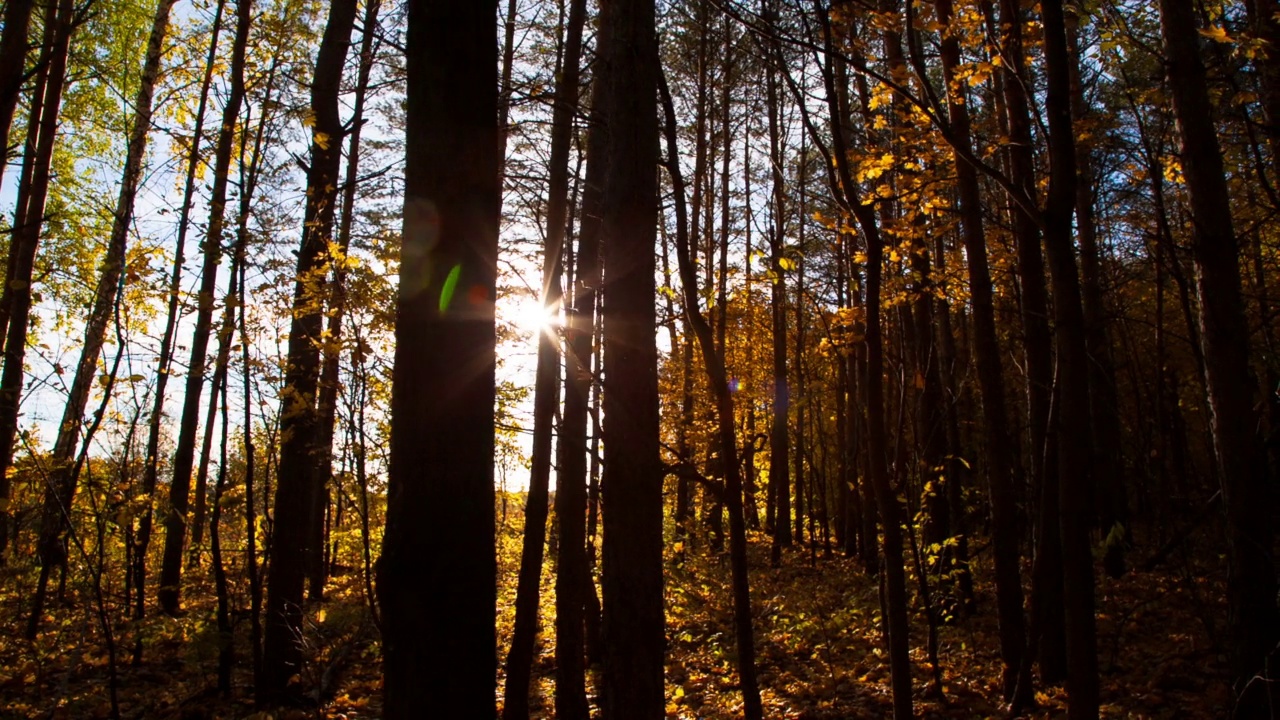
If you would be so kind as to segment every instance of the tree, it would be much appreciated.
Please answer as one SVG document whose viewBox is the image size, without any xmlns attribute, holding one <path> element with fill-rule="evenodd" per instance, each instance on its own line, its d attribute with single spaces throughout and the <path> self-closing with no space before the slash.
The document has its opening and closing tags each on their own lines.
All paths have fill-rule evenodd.
<svg viewBox="0 0 1280 720">
<path fill-rule="evenodd" d="M 657 202 L 657 50 L 654 3 L 650 0 L 610 0 L 601 7 L 598 41 L 597 103 L 604 152 L 587 160 L 605 165 L 600 227 L 603 254 L 604 420 L 606 481 L 603 486 L 602 611 L 603 670 L 601 712 L 607 720 L 660 717 L 664 712 L 664 625 L 662 565 L 662 472 L 659 451 L 654 249 Z"/>
<path fill-rule="evenodd" d="M 4 330 L 4 369 L 0 377 L 0 497 L 5 507 L 0 508 L 0 529 L 5 531 L 6 540 L 0 540 L 0 552 L 7 544 L 10 486 L 9 472 L 13 465 L 19 409 L 24 375 L 24 361 L 33 291 L 32 286 L 36 252 L 45 218 L 45 209 L 50 187 L 50 171 L 61 103 L 66 81 L 70 37 L 77 23 L 73 2 L 63 0 L 46 8 L 41 64 L 30 105 L 28 127 L 3 289 L 0 293 L 0 329 Z"/>
<path fill-rule="evenodd" d="M 147 503 L 140 519 L 133 546 L 132 586 L 135 593 L 134 619 L 141 620 L 145 614 L 146 592 L 147 556 L 152 534 L 154 511 L 154 497 L 159 474 L 159 456 L 166 394 L 179 311 L 179 299 L 186 244 L 195 189 L 196 173 L 199 168 L 205 116 L 212 81 L 225 0 L 219 0 L 215 9 L 195 117 L 195 123 L 187 155 L 183 195 L 172 266 L 167 289 L 167 307 L 164 327 L 155 371 L 156 379 L 144 458 L 142 491 Z M 141 642 L 135 646 L 135 659 L 140 660 Z"/>
<path fill-rule="evenodd" d="M 315 533 L 316 514 L 314 507 L 328 478 L 318 477 L 315 454 L 328 449 L 319 447 L 320 419 L 316 413 L 316 393 L 319 380 L 325 282 L 337 202 L 343 128 L 339 112 L 340 83 L 357 11 L 357 0 L 341 0 L 332 4 L 317 58 L 311 90 L 312 133 L 301 244 L 298 254 L 284 387 L 281 392 L 281 452 L 274 507 L 276 527 L 271 548 L 272 568 L 268 578 L 263 673 L 256 688 L 260 703 L 281 698 L 301 664 L 302 603 L 311 543 L 323 542 L 323 533 Z"/>
<path fill-rule="evenodd" d="M 496 3 L 470 0 L 414 0 L 408 8 L 405 199 L 392 397 L 389 489 L 386 531 L 377 577 L 384 629 L 385 717 L 418 718 L 426 714 L 453 717 L 494 716 L 496 571 L 494 552 L 494 299 L 500 194 L 497 113 Z"/>
<path fill-rule="evenodd" d="M 552 455 L 552 432 L 555 413 L 560 399 L 561 351 L 555 327 L 539 328 L 537 366 L 535 380 L 532 470 L 525 516 L 525 530 L 517 592 L 515 627 L 506 666 L 507 678 L 504 694 L 504 719 L 515 720 L 528 717 L 529 686 L 538 621 L 537 617 L 548 508 L 548 489 Z M 559 314 L 563 293 L 564 244 L 569 213 L 569 165 L 574 117 L 578 103 L 583 28 L 586 14 L 585 0 L 574 0 L 569 6 L 554 100 L 545 233 L 541 304 L 547 314 Z M 585 570 L 582 503 L 564 508 L 570 520 L 561 515 L 561 544 L 575 546 L 563 559 L 560 572 L 574 574 Z M 584 703 L 572 702 L 577 693 L 566 687 L 566 702 L 561 717 L 584 713 Z M 581 648 L 571 643 L 568 653 L 558 653 L 566 664 L 576 661 L 564 656 L 572 653 L 580 664 Z M 566 583 L 569 596 L 582 596 L 582 582 Z M 580 490 L 583 478 L 561 477 L 564 485 L 576 483 Z M 569 612 L 568 621 L 581 623 L 580 614 Z"/>
<path fill-rule="evenodd" d="M 160 584 L 156 595 L 164 612 L 171 615 L 179 613 L 183 553 L 187 529 L 187 514 L 201 396 L 203 391 L 207 348 L 212 329 L 213 306 L 217 287 L 217 273 L 222 251 L 228 179 L 240 109 L 245 95 L 245 57 L 252 17 L 252 0 L 237 0 L 236 29 L 232 49 L 230 90 L 223 108 L 221 125 L 215 152 L 213 181 L 209 220 L 202 246 L 203 257 L 197 311 L 186 380 L 184 402 L 173 464 L 173 478 L 169 493 L 170 509 L 165 518 L 166 533 Z"/>
<path fill-rule="evenodd" d="M 683 177 L 680 169 L 674 108 L 664 75 L 659 74 L 659 89 L 665 118 L 666 166 L 672 181 L 677 221 L 676 250 L 687 321 L 697 338 L 703 359 L 704 370 L 715 401 L 718 447 L 725 481 L 719 491 L 729 512 L 730 532 L 730 549 L 737 663 L 745 717 L 756 720 L 763 716 L 755 665 L 755 645 L 749 588 L 747 546 L 741 463 L 738 458 L 734 404 L 722 346 L 716 345 L 712 328 L 699 307 L 698 284 L 691 255 Z"/>
<path fill-rule="evenodd" d="M 1045 0 L 1041 5 L 1044 30 L 1047 89 L 1045 104 L 1049 134 L 1050 183 L 1044 211 L 1045 247 L 1054 298 L 1057 400 L 1060 405 L 1057 424 L 1060 521 L 1063 557 L 1063 593 L 1068 671 L 1069 716 L 1072 720 L 1098 717 L 1099 696 L 1093 560 L 1088 531 L 1092 507 L 1092 447 L 1089 420 L 1089 380 L 1084 315 L 1072 231 L 1077 185 L 1076 154 L 1070 104 L 1069 67 L 1065 13 L 1062 0 Z"/>
<path fill-rule="evenodd" d="M 1231 204 L 1201 56 L 1194 10 L 1190 0 L 1161 0 L 1160 7 L 1168 76 L 1182 145 L 1182 162 L 1191 202 L 1192 220 L 1192 254 L 1196 272 L 1195 285 L 1212 424 L 1213 445 L 1221 480 L 1227 522 L 1229 638 L 1237 717 L 1264 716 L 1273 705 L 1273 661 L 1280 636 L 1280 615 L 1276 603 L 1277 584 L 1272 552 L 1274 528 L 1269 521 L 1264 459 L 1254 431 L 1255 413 L 1249 381 L 1247 333 L 1240 290 L 1239 246 L 1232 221 Z"/>
<path fill-rule="evenodd" d="M 39 544 L 42 569 L 27 633 L 32 637 L 42 614 L 49 567 L 66 561 L 61 555 L 61 537 L 69 525 L 71 504 L 78 482 L 76 460 L 84 412 L 98 375 L 98 361 L 105 341 L 108 324 L 115 315 L 126 259 L 126 254 L 151 126 L 154 93 L 161 66 L 162 52 L 174 0 L 159 0 L 156 7 L 138 92 L 134 102 L 134 114 L 111 232 L 100 276 L 85 327 L 83 345 L 53 449 Z"/>
</svg>

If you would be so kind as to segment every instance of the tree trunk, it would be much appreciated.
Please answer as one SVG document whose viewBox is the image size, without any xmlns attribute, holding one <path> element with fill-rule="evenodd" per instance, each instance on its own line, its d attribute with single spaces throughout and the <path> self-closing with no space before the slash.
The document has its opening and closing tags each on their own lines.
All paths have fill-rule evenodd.
<svg viewBox="0 0 1280 720">
<path fill-rule="evenodd" d="M 371 0 L 365 7 L 359 62 L 348 141 L 347 157 L 336 243 L 337 252 L 330 259 L 332 275 L 328 288 L 328 331 L 321 349 L 322 362 L 317 393 L 317 413 L 319 425 L 316 457 L 317 477 L 326 482 L 332 475 L 332 448 L 335 431 L 343 325 L 347 307 L 346 282 L 350 265 L 347 260 L 354 221 L 354 210 L 361 156 L 361 139 L 365 116 L 365 105 L 376 48 L 375 43 L 380 0 Z M 318 514 L 323 511 L 325 503 L 313 503 L 312 529 L 313 537 L 312 555 L 309 560 L 308 597 L 312 600 L 322 599 L 327 572 L 317 553 L 323 521 Z"/>
<path fill-rule="evenodd" d="M 236 127 L 245 93 L 245 58 L 252 13 L 252 0 L 238 0 L 236 32 L 232 50 L 230 89 L 223 111 L 221 129 L 215 154 L 213 190 L 209 205 L 210 216 L 202 249 L 204 254 L 195 328 L 193 334 L 185 388 L 184 404 L 175 451 L 172 483 L 170 487 L 170 508 L 165 520 L 166 534 L 160 581 L 157 596 L 163 611 L 171 615 L 179 613 L 183 550 L 187 528 L 187 513 L 201 396 L 203 391 L 207 348 L 212 328 L 212 315 L 225 223 L 224 217 L 230 165 Z"/>
<path fill-rule="evenodd" d="M 35 254 L 44 222 L 45 205 L 51 178 L 51 163 L 61 100 L 65 83 L 69 41 L 73 28 L 73 7 L 69 0 L 62 0 L 56 5 L 49 3 L 46 12 L 42 59 L 46 60 L 32 96 L 23 166 L 19 183 L 3 291 L 0 295 L 0 325 L 5 334 L 3 373 L 0 377 L 0 497 L 5 507 L 0 509 L 0 528 L 7 544 L 11 479 L 21 395 L 24 379 L 24 360 L 31 303 Z"/>
<path fill-rule="evenodd" d="M 538 330 L 538 352 L 534 396 L 534 418 L 532 470 L 525 516 L 525 532 L 517 590 L 515 624 L 511 648 L 507 658 L 504 703 L 504 720 L 528 719 L 529 713 L 529 684 L 539 620 L 538 612 L 548 507 L 548 488 L 552 457 L 552 434 L 556 411 L 560 405 L 561 351 L 557 327 L 545 327 Z M 569 212 L 569 166 L 574 120 L 578 107 L 579 84 L 583 29 L 586 14 L 585 0 L 573 0 L 570 6 L 557 81 L 553 113 L 541 303 L 545 314 L 558 316 L 562 299 L 563 252 Z M 580 571 L 585 540 L 582 533 L 583 507 L 570 508 L 573 535 L 563 537 L 564 517 L 560 518 L 562 530 L 561 543 L 572 543 L 578 551 L 568 562 L 580 564 L 568 572 Z M 585 708 L 567 708 L 568 715 Z"/>
<path fill-rule="evenodd" d="M 1095 217 L 1094 185 L 1095 181 L 1090 142 L 1078 138 L 1076 145 L 1078 183 L 1075 202 L 1080 253 L 1080 276 L 1090 392 L 1090 427 L 1092 432 L 1094 485 L 1096 489 L 1096 507 L 1104 549 L 1104 566 L 1111 577 L 1118 578 L 1125 573 L 1125 554 L 1129 543 L 1127 486 L 1120 443 L 1122 435 L 1119 417 L 1115 373 L 1107 325 L 1107 312 L 1104 305 L 1101 254 Z M 1074 24 L 1069 21 L 1070 77 L 1073 124 L 1087 120 L 1087 108 L 1081 76 L 1081 56 Z"/>
<path fill-rule="evenodd" d="M 1268 523 L 1268 494 L 1262 450 L 1255 434 L 1256 418 L 1249 381 L 1247 328 L 1240 288 L 1239 249 L 1231 218 L 1229 195 L 1199 48 L 1194 8 L 1190 0 L 1161 0 L 1160 5 L 1169 79 L 1182 142 L 1182 159 L 1193 215 L 1192 253 L 1195 264 L 1200 328 L 1206 366 L 1214 445 L 1226 509 L 1228 544 L 1228 639 L 1237 701 L 1235 717 L 1265 717 L 1274 706 L 1275 660 L 1280 621 L 1276 603 L 1277 582 L 1272 553 L 1274 530 Z"/>
<path fill-rule="evenodd" d="M 991 515 L 992 541 L 996 572 L 996 586 L 1002 666 L 1002 692 L 1006 699 L 1012 697 L 1025 644 L 1025 631 L 1017 529 L 1016 488 L 1009 448 L 1004 382 L 995 319 L 992 283 L 987 257 L 986 237 L 982 222 L 982 202 L 976 169 L 963 158 L 971 149 L 970 122 L 967 106 L 962 96 L 948 92 L 948 108 L 956 149 L 953 155 L 956 173 L 962 236 L 966 253 L 974 323 L 974 357 L 981 391 Z M 942 47 L 944 82 L 951 89 L 960 59 L 959 43 L 954 35 L 944 35 Z M 936 0 L 935 4 L 940 22 L 950 24 L 952 16 L 951 0 Z"/>
<path fill-rule="evenodd" d="M 839 104 L 833 69 L 834 43 L 831 16 L 824 11 L 820 16 L 826 64 L 822 67 L 827 103 L 832 125 L 832 154 L 842 195 L 835 200 L 858 222 L 866 244 L 866 361 L 864 381 L 867 410 L 867 474 L 882 522 L 884 571 L 882 589 L 886 608 L 885 619 L 895 720 L 913 718 L 908 611 L 902 530 L 902 512 L 886 466 L 887 440 L 885 428 L 883 333 L 881 317 L 881 293 L 884 247 L 873 205 L 861 202 L 848 161 L 848 142 L 840 120 Z"/>
<path fill-rule="evenodd" d="M 280 394 L 280 460 L 274 507 L 276 526 L 271 547 L 271 567 L 267 588 L 267 618 L 262 682 L 254 688 L 260 704 L 282 699 L 291 678 L 299 672 L 302 658 L 302 606 L 309 559 L 315 543 L 322 541 L 313 530 L 316 503 L 328 478 L 318 477 L 315 453 L 329 451 L 319 446 L 319 419 L 315 410 L 320 368 L 319 348 L 323 340 L 323 300 L 336 207 L 343 129 L 339 112 L 340 85 L 357 10 L 357 0 L 333 2 L 318 53 L 311 91 L 311 111 L 314 118 L 301 242 L 297 262 L 284 385 Z"/>
<path fill-rule="evenodd" d="M 31 17 L 35 0 L 8 0 L 5 5 L 3 19 L 3 33 L 0 37 L 0 179 L 10 156 L 9 139 L 13 118 L 26 76 L 26 59 L 29 49 L 28 35 Z M 0 324 L 0 335 L 4 328 Z"/>
<path fill-rule="evenodd" d="M 153 405 L 148 423 L 148 433 L 143 472 L 142 491 L 148 502 L 141 516 L 133 552 L 132 578 L 136 592 L 133 618 L 138 621 L 144 617 L 146 602 L 146 560 L 152 535 L 155 490 L 158 479 L 159 447 L 162 430 L 165 393 L 170 374 L 174 336 L 179 316 L 179 297 L 186 241 L 195 189 L 196 172 L 200 163 L 200 148 L 209 93 L 212 80 L 225 0 L 219 0 L 216 6 L 191 141 L 186 160 L 187 167 L 173 263 L 168 286 L 168 308 L 157 363 Z M 134 662 L 141 662 L 141 638 L 135 647 Z"/>
<path fill-rule="evenodd" d="M 57 564 L 62 553 L 62 535 L 67 529 L 77 482 L 73 467 L 80 437 L 85 409 L 98 376 L 98 362 L 120 290 L 136 196 L 141 180 L 148 136 L 151 126 L 153 96 L 160 69 L 164 41 L 174 0 L 158 0 L 135 103 L 133 122 L 126 150 L 126 159 L 105 258 L 93 303 L 86 321 L 82 350 L 70 388 L 52 453 L 39 545 L 42 578 L 47 577 L 48 565 Z M 36 592 L 37 611 L 32 615 L 32 627 L 39 622 L 44 589 L 41 585 Z"/>
<path fill-rule="evenodd" d="M 495 716 L 496 590 L 494 460 L 495 345 L 494 308 L 498 227 L 501 202 L 495 0 L 422 0 L 408 6 L 405 209 L 392 396 L 388 509 L 378 588 L 383 613 L 385 717 L 392 718 Z"/>
<path fill-rule="evenodd" d="M 1070 106 L 1069 60 L 1062 0 L 1045 0 L 1041 3 L 1045 37 L 1045 65 L 1047 84 L 1045 108 L 1048 119 L 1050 166 L 1050 185 L 1044 214 L 1045 244 L 1054 298 L 1058 424 L 1058 464 L 1063 562 L 1062 566 L 1068 666 L 1068 715 L 1072 720 L 1098 717 L 1099 695 L 1094 600 L 1093 560 L 1088 531 L 1093 498 L 1089 408 L 1088 360 L 1080 287 L 1071 230 L 1077 183 L 1074 138 Z"/>
<path fill-rule="evenodd" d="M 736 657 L 745 716 L 749 720 L 761 720 L 763 713 L 755 667 L 755 652 L 748 578 L 747 546 L 742 494 L 741 466 L 737 451 L 734 403 L 722 350 L 716 347 L 713 329 L 702 314 L 698 300 L 698 285 L 691 254 L 685 207 L 684 181 L 680 171 L 674 107 L 664 76 L 659 75 L 659 89 L 665 116 L 666 164 L 672 182 L 677 218 L 676 254 L 680 271 L 686 318 L 698 339 L 704 362 L 704 370 L 716 403 L 717 417 L 717 436 L 724 475 L 724 501 L 729 511 L 730 531 L 730 553 L 736 639 Z"/>
<path fill-rule="evenodd" d="M 589 159 L 606 165 L 599 223 L 605 273 L 603 285 L 604 390 L 603 403 L 607 481 L 603 484 L 602 611 L 602 645 L 601 716 L 606 720 L 661 717 L 665 711 L 663 672 L 665 646 L 662 561 L 662 473 L 659 444 L 654 248 L 657 204 L 656 154 L 658 138 L 656 107 L 658 61 L 654 3 L 650 0 L 616 0 L 601 6 L 598 41 L 599 91 L 597 98 L 604 152 Z"/>
<path fill-rule="evenodd" d="M 774 503 L 773 524 L 772 561 L 777 564 L 782 548 L 792 545 L 790 497 L 788 420 L 789 416 L 789 397 L 786 343 L 787 324 L 785 311 L 786 291 L 782 262 L 785 227 L 785 207 L 786 189 L 782 169 L 782 155 L 778 82 L 777 74 L 783 71 L 781 52 L 776 39 L 769 41 L 766 85 L 772 192 L 771 203 L 772 221 L 769 231 L 773 365 L 773 404 L 770 431 L 769 494 Z M 765 0 L 767 21 L 772 28 L 775 12 L 769 0 Z"/>
</svg>

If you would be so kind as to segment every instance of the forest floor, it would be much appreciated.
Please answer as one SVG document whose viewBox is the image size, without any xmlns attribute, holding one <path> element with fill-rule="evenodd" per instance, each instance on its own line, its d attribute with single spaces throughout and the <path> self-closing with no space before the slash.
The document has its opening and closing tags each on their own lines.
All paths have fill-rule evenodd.
<svg viewBox="0 0 1280 720">
<path fill-rule="evenodd" d="M 327 600 L 308 609 L 308 661 L 300 682 L 318 702 L 306 710 L 262 712 L 252 706 L 248 613 L 237 613 L 235 650 L 240 658 L 230 699 L 216 693 L 217 638 L 213 628 L 212 587 L 190 587 L 187 614 L 180 618 L 156 617 L 115 627 L 119 707 L 124 718 L 177 720 L 299 718 L 375 718 L 380 716 L 380 653 L 359 573 L 336 578 Z M 888 717 L 891 713 L 889 675 L 881 641 L 878 585 L 852 560 L 799 546 L 785 554 L 779 567 L 770 567 L 767 540 L 759 535 L 751 543 L 751 576 L 760 679 L 767 718 L 816 720 Z M 1230 698 L 1223 657 L 1211 639 L 1224 622 L 1224 562 L 1176 558 L 1154 572 L 1133 571 L 1116 581 L 1099 573 L 1097 595 L 1103 718 L 1220 718 Z M 108 718 L 110 660 L 90 593 L 76 582 L 68 582 L 68 602 L 52 607 L 44 631 L 33 644 L 21 639 L 27 601 L 24 578 L 12 567 L 0 573 L 0 718 Z M 741 699 L 736 689 L 727 557 L 690 551 L 681 566 L 669 561 L 666 582 L 668 643 L 667 718 L 719 720 L 740 717 Z M 938 646 L 943 693 L 930 692 L 924 613 L 915 607 L 911 641 L 916 714 L 922 718 L 1000 718 L 998 645 L 988 551 L 975 557 L 977 605 L 974 615 L 940 628 Z M 542 637 L 534 670 L 534 718 L 553 718 L 552 574 L 545 568 Z M 510 635 L 519 532 L 507 524 L 500 540 L 500 658 Z M 1051 686 L 1036 693 L 1040 707 L 1027 717 L 1065 717 L 1065 689 Z M 133 665 L 129 655 L 139 637 L 144 646 L 142 662 Z M 111 608 L 119 599 L 106 595 Z"/>
</svg>

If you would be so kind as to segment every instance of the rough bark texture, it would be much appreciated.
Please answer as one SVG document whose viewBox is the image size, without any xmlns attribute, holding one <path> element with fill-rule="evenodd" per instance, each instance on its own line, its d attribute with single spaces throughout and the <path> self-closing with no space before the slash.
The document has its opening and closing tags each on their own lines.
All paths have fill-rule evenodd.
<svg viewBox="0 0 1280 720">
<path fill-rule="evenodd" d="M 408 7 L 405 211 L 393 381 L 387 526 L 378 573 L 378 592 L 383 613 L 385 718 L 455 717 L 482 718 L 495 716 L 496 653 L 496 592 L 494 460 L 495 296 L 498 223 L 501 199 L 498 112 L 498 67 L 494 0 L 414 0 Z"/>
<path fill-rule="evenodd" d="M 653 0 L 610 0 L 601 6 L 597 82 L 603 84 L 597 98 L 605 137 L 602 161 L 606 165 L 600 227 L 605 275 L 603 285 L 604 390 L 603 397 L 606 479 L 602 488 L 603 537 L 602 564 L 602 717 L 606 720 L 649 719 L 664 715 L 664 625 L 662 549 L 662 470 L 659 448 L 654 249 L 657 205 L 657 48 Z"/>
</svg>

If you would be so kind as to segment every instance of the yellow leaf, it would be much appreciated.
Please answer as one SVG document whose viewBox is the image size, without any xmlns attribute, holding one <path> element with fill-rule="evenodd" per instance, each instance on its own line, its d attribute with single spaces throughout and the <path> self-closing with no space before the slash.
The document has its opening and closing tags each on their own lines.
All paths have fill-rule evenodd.
<svg viewBox="0 0 1280 720">
<path fill-rule="evenodd" d="M 329 150 L 330 136 L 326 133 L 317 131 L 313 135 L 313 139 L 316 145 L 317 145 L 324 150 Z"/>
<path fill-rule="evenodd" d="M 1225 43 L 1233 42 L 1224 28 L 1218 26 L 1214 26 L 1210 28 L 1199 30 L 1200 34 L 1216 42 Z"/>
</svg>

